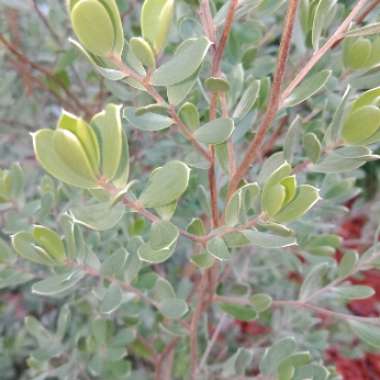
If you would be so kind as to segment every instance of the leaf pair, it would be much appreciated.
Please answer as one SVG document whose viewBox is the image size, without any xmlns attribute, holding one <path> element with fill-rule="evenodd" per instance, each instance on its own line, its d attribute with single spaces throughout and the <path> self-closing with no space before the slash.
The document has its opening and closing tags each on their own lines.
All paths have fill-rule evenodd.
<svg viewBox="0 0 380 380">
<path fill-rule="evenodd" d="M 293 221 L 305 214 L 320 198 L 318 189 L 309 185 L 305 185 L 297 186 L 296 176 L 291 175 L 292 169 L 289 163 L 285 162 L 276 168 L 265 182 L 262 192 L 261 201 L 262 209 L 271 220 L 280 223 L 285 223 Z"/>
<path fill-rule="evenodd" d="M 45 170 L 50 174 L 63 182 L 80 188 L 91 189 L 99 187 L 99 180 L 108 182 L 112 181 L 116 187 L 124 187 L 127 183 L 129 171 L 129 157 L 127 137 L 122 129 L 120 113 L 120 106 L 109 104 L 104 111 L 94 116 L 90 125 L 80 118 L 63 111 L 58 123 L 56 130 L 43 129 L 33 134 L 33 141 L 36 158 Z"/>
<path fill-rule="evenodd" d="M 115 0 L 68 0 L 68 9 L 74 32 L 85 49 L 91 53 L 99 57 L 106 57 L 112 54 L 121 56 L 124 45 L 124 34 L 121 20 L 117 4 Z"/>
<path fill-rule="evenodd" d="M 364 93 L 352 103 L 351 107 L 342 127 L 341 135 L 345 142 L 352 145 L 367 145 L 380 141 L 380 110 L 379 106 L 380 92 L 380 87 L 367 91 Z"/>
<path fill-rule="evenodd" d="M 31 232 L 19 232 L 12 237 L 12 243 L 15 250 L 19 255 L 26 259 L 42 265 L 55 266 L 63 265 L 66 258 L 65 248 L 62 240 L 56 232 L 44 226 L 35 225 Z"/>
</svg>

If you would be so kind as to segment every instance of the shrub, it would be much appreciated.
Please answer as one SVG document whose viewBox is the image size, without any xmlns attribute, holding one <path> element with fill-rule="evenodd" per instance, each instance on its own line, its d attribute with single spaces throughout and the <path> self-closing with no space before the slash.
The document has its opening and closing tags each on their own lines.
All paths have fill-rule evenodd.
<svg viewBox="0 0 380 380">
<path fill-rule="evenodd" d="M 379 37 L 380 25 L 372 20 L 377 1 L 296 0 L 198 1 L 146 0 L 141 4 L 110 0 L 68 0 L 65 9 L 46 17 L 36 1 L 31 2 L 50 39 L 59 49 L 68 16 L 73 32 L 67 50 L 51 52 L 57 63 L 53 71 L 25 56 L 14 34 L 15 15 L 28 17 L 21 3 L 9 4 L 5 18 L 12 21 L 7 36 L 0 36 L 27 93 L 39 93 L 26 101 L 25 110 L 12 123 L 4 109 L 5 138 L 15 124 L 28 139 L 27 146 L 1 147 L 9 168 L 0 171 L 0 286 L 5 297 L 2 308 L 0 365 L 5 379 L 227 379 L 332 380 L 340 377 L 324 352 L 332 345 L 355 354 L 380 349 L 380 320 L 351 313 L 350 302 L 373 297 L 375 289 L 358 281 L 364 272 L 380 267 L 376 192 L 366 185 L 370 170 L 376 173 L 380 136 Z M 353 243 L 341 238 L 340 224 L 363 207 L 368 212 L 368 230 L 364 239 Z M 29 160 L 44 170 L 26 170 Z M 39 97 L 41 90 L 50 94 L 46 104 Z M 254 338 L 247 335 L 248 327 L 258 329 Z M 9 94 L 4 94 L 5 104 L 10 105 Z"/>
</svg>

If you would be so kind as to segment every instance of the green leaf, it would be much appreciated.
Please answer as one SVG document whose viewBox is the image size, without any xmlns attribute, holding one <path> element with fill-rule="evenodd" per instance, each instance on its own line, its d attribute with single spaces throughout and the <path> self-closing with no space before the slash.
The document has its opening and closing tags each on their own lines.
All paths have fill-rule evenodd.
<svg viewBox="0 0 380 380">
<path fill-rule="evenodd" d="M 300 290 L 300 294 L 299 299 L 301 300 L 305 300 L 321 287 L 324 275 L 327 273 L 329 267 L 327 263 L 323 262 L 313 267 L 306 276 Z"/>
<path fill-rule="evenodd" d="M 366 343 L 380 350 L 380 327 L 372 323 L 369 318 L 368 322 L 351 319 L 349 320 L 349 324 L 354 333 L 361 339 Z"/>
<path fill-rule="evenodd" d="M 171 86 L 179 83 L 190 77 L 194 73 L 195 73 L 203 61 L 210 46 L 210 41 L 205 37 L 200 37 L 186 40 L 183 44 L 179 51 L 167 62 L 154 71 L 152 77 L 152 84 L 156 86 Z"/>
<path fill-rule="evenodd" d="M 102 2 L 95 0 L 81 0 L 76 2 L 71 10 L 70 15 L 74 31 L 83 46 L 92 53 L 99 56 L 106 56 L 112 52 L 116 37 L 113 22 L 106 8 Z"/>
<path fill-rule="evenodd" d="M 101 168 L 102 173 L 108 180 L 112 180 L 114 178 L 118 171 L 123 154 L 123 132 L 121 118 L 121 105 L 108 104 L 105 109 L 105 110 L 97 114 L 92 118 L 91 122 L 95 129 L 96 130 L 101 152 L 102 162 Z"/>
<path fill-rule="evenodd" d="M 233 119 L 243 119 L 253 107 L 258 97 L 260 89 L 260 80 L 254 80 L 246 89 L 240 99 L 234 110 L 233 115 Z"/>
<path fill-rule="evenodd" d="M 161 302 L 159 306 L 159 310 L 166 318 L 173 319 L 178 319 L 184 316 L 188 311 L 188 306 L 184 300 L 176 298 L 168 298 Z"/>
<path fill-rule="evenodd" d="M 45 170 L 51 175 L 63 182 L 76 187 L 88 189 L 98 187 L 94 175 L 87 158 L 84 153 L 81 147 L 78 147 L 79 142 L 74 142 L 74 146 L 73 149 L 79 149 L 79 160 L 83 159 L 84 161 L 73 160 L 65 161 L 55 149 L 54 142 L 55 131 L 46 129 L 42 129 L 32 135 L 34 150 L 36 158 L 43 168 Z M 66 142 L 63 142 L 64 146 L 59 150 L 67 149 L 65 156 L 71 154 L 72 150 L 66 147 Z"/>
<path fill-rule="evenodd" d="M 364 106 L 356 110 L 349 114 L 348 118 L 346 119 L 342 128 L 342 137 L 346 142 L 351 144 L 358 145 L 362 144 L 372 136 L 380 127 L 380 110 L 377 106 L 371 105 L 367 105 L 369 106 Z"/>
<path fill-rule="evenodd" d="M 134 37 L 129 40 L 129 45 L 133 52 L 135 56 L 139 59 L 142 64 L 151 69 L 154 69 L 156 64 L 154 53 L 151 48 L 148 42 L 141 37 Z"/>
<path fill-rule="evenodd" d="M 343 59 L 344 65 L 348 68 L 355 70 L 360 69 L 366 67 L 371 55 L 372 48 L 370 40 L 365 38 L 352 39 L 350 38 L 344 42 L 343 49 Z"/>
<path fill-rule="evenodd" d="M 143 37 L 150 42 L 157 55 L 164 48 L 169 32 L 173 16 L 175 3 L 174 0 L 145 0 L 141 10 L 141 20 L 140 20 Z"/>
<path fill-rule="evenodd" d="M 0 263 L 8 262 L 12 260 L 14 258 L 14 254 L 13 254 L 11 249 L 7 243 L 2 239 L 0 237 Z"/>
<path fill-rule="evenodd" d="M 146 188 L 140 196 L 139 200 L 148 208 L 155 208 L 168 205 L 179 198 L 186 190 L 188 185 L 190 170 L 184 163 L 175 160 L 169 162 L 157 170 L 153 173 Z"/>
<path fill-rule="evenodd" d="M 120 287 L 118 283 L 114 282 L 107 288 L 107 289 L 102 300 L 100 309 L 101 313 L 106 314 L 110 314 L 117 310 L 121 304 L 122 302 L 122 292 Z"/>
<path fill-rule="evenodd" d="M 321 90 L 326 84 L 332 74 L 331 70 L 324 70 L 313 74 L 309 76 L 305 79 L 303 81 L 284 102 L 284 107 L 292 107 L 301 103 L 308 99 Z"/>
<path fill-rule="evenodd" d="M 101 275 L 105 277 L 114 277 L 122 280 L 123 278 L 124 271 L 129 254 L 124 248 L 120 248 L 109 256 L 107 256 L 103 263 L 101 267 Z"/>
<path fill-rule="evenodd" d="M 213 237 L 215 238 L 210 239 L 207 244 L 207 250 L 209 254 L 210 254 L 217 259 L 221 261 L 229 260 L 231 258 L 231 254 L 226 244 L 222 238 L 218 237 Z"/>
<path fill-rule="evenodd" d="M 159 250 L 170 247 L 175 244 L 179 236 L 179 231 L 177 227 L 171 223 L 167 221 L 161 221 L 153 224 L 150 233 L 149 239 L 149 243 L 154 250 Z"/>
<path fill-rule="evenodd" d="M 118 205 L 111 207 L 110 202 L 100 202 L 102 203 L 90 204 L 84 205 L 70 210 L 72 217 L 75 222 L 93 230 L 99 231 L 103 231 L 111 229 L 115 227 L 119 223 L 123 216 L 125 211 L 125 208 Z"/>
<path fill-rule="evenodd" d="M 238 224 L 240 215 L 242 199 L 242 193 L 239 188 L 239 190 L 235 192 L 228 202 L 226 207 L 225 210 L 224 218 L 225 224 L 232 227 Z"/>
<path fill-rule="evenodd" d="M 219 118 L 209 122 L 197 129 L 194 133 L 194 137 L 200 142 L 206 144 L 221 144 L 228 140 L 232 134 L 234 130 L 234 123 L 232 119 L 228 118 Z"/>
<path fill-rule="evenodd" d="M 193 131 L 194 131 L 199 127 L 200 123 L 200 116 L 198 110 L 194 104 L 189 102 L 185 102 L 181 107 L 179 111 L 179 116 L 182 121 L 187 127 Z"/>
<path fill-rule="evenodd" d="M 263 293 L 259 293 L 250 297 L 250 301 L 252 306 L 257 313 L 261 313 L 265 311 L 271 307 L 272 303 L 272 298 L 268 295 Z"/>
<path fill-rule="evenodd" d="M 167 94 L 169 101 L 169 103 L 173 105 L 177 105 L 183 101 L 185 99 L 192 89 L 197 81 L 199 71 L 198 69 L 195 73 L 181 82 L 167 87 Z"/>
<path fill-rule="evenodd" d="M 292 354 L 296 348 L 296 344 L 294 338 L 288 337 L 289 338 L 284 338 L 276 342 L 270 347 L 266 349 L 260 363 L 260 370 L 263 375 L 271 375 L 276 374 L 278 368 L 282 361 Z"/>
<path fill-rule="evenodd" d="M 330 373 L 326 368 L 319 365 L 313 363 L 302 367 L 297 369 L 296 372 L 294 380 L 302 380 L 306 379 L 315 380 L 327 380 L 329 377 Z"/>
<path fill-rule="evenodd" d="M 304 140 L 303 140 L 305 152 L 307 157 L 314 163 L 318 161 L 321 155 L 322 146 L 317 136 L 313 133 L 308 133 L 304 136 Z"/>
<path fill-rule="evenodd" d="M 283 206 L 286 196 L 286 191 L 285 187 L 279 184 L 276 184 L 272 186 L 265 186 L 265 189 L 263 189 L 261 201 L 263 211 L 271 217 L 275 215 L 280 211 Z"/>
<path fill-rule="evenodd" d="M 191 262 L 201 269 L 207 269 L 213 266 L 215 262 L 215 258 L 210 254 L 206 251 L 203 251 L 203 252 L 199 254 L 193 255 L 190 257 Z"/>
<path fill-rule="evenodd" d="M 74 272 L 63 274 L 54 275 L 47 278 L 41 281 L 34 283 L 32 287 L 32 293 L 43 296 L 58 296 L 74 288 L 84 276 L 84 273 L 80 271 L 74 271 Z"/>
<path fill-rule="evenodd" d="M 123 116 L 126 120 L 133 127 L 140 130 L 147 131 L 159 131 L 170 127 L 175 122 L 167 116 L 162 115 L 157 113 L 149 112 L 139 115 L 136 114 L 136 108 L 130 107 L 126 107 L 123 112 Z"/>
<path fill-rule="evenodd" d="M 52 230 L 48 228 L 43 226 L 36 225 L 33 227 L 32 234 L 34 239 L 37 244 L 46 251 L 53 261 L 63 264 L 66 258 L 64 246 L 62 241 L 58 234 Z"/>
<path fill-rule="evenodd" d="M 339 297 L 347 301 L 357 299 L 365 299 L 370 297 L 374 295 L 375 293 L 374 289 L 368 286 L 360 285 L 346 285 L 348 286 L 343 286 L 337 287 L 333 289 L 333 293 L 337 295 Z"/>
<path fill-rule="evenodd" d="M 376 23 L 371 23 L 359 28 L 355 28 L 348 31 L 345 34 L 346 37 L 355 37 L 366 36 L 380 33 L 380 23 L 378 22 L 374 22 Z"/>
<path fill-rule="evenodd" d="M 231 316 L 236 319 L 242 321 L 251 321 L 257 319 L 257 314 L 255 310 L 250 306 L 246 305 L 224 304 L 221 304 L 220 306 L 222 310 L 223 311 Z"/>
<path fill-rule="evenodd" d="M 373 155 L 367 147 L 363 146 L 353 146 L 347 147 L 340 148 L 336 150 L 331 153 L 323 160 L 318 164 L 311 169 L 316 172 L 327 173 L 339 173 L 344 172 L 351 171 L 360 167 L 366 162 L 376 160 L 380 158 L 378 155 Z"/>
<path fill-rule="evenodd" d="M 252 230 L 243 230 L 244 235 L 249 241 L 251 245 L 256 246 L 263 248 L 269 249 L 273 249 L 291 246 L 296 244 L 296 239 L 292 236 L 280 236 L 269 233 Z"/>
<path fill-rule="evenodd" d="M 320 200 L 319 190 L 313 186 L 307 185 L 301 185 L 298 189 L 297 195 L 295 196 L 294 200 L 284 207 L 280 212 L 276 214 L 274 218 L 277 222 L 282 223 L 287 223 L 296 220 L 302 216 L 314 206 L 316 202 Z"/>
<path fill-rule="evenodd" d="M 344 278 L 348 276 L 353 272 L 356 267 L 359 260 L 359 257 L 357 252 L 353 251 L 347 251 L 342 258 L 339 264 L 338 269 L 338 277 L 340 278 Z"/>
<path fill-rule="evenodd" d="M 286 134 L 283 148 L 283 152 L 284 158 L 287 162 L 292 163 L 293 163 L 294 154 L 300 130 L 301 130 L 301 119 L 298 114 L 290 125 Z"/>
<path fill-rule="evenodd" d="M 210 78 L 206 79 L 205 84 L 206 89 L 210 91 L 210 92 L 221 93 L 228 92 L 230 88 L 228 81 L 222 78 L 216 77 L 208 77 Z"/>
<path fill-rule="evenodd" d="M 319 48 L 319 43 L 321 35 L 326 23 L 326 19 L 328 19 L 331 13 L 333 8 L 336 4 L 338 0 L 320 0 L 317 5 L 314 12 L 314 16 L 312 28 L 312 45 L 315 51 Z"/>
<path fill-rule="evenodd" d="M 158 250 L 154 250 L 149 243 L 145 243 L 141 244 L 138 250 L 138 255 L 141 260 L 150 263 L 157 264 L 162 263 L 169 259 L 173 254 L 175 249 L 175 245 L 170 246 L 172 247 L 165 248 Z"/>
<path fill-rule="evenodd" d="M 351 112 L 353 112 L 365 106 L 371 105 L 372 104 L 376 105 L 377 104 L 377 100 L 380 95 L 380 87 L 379 87 L 372 89 L 365 92 L 361 95 L 354 101 L 352 105 Z"/>
</svg>

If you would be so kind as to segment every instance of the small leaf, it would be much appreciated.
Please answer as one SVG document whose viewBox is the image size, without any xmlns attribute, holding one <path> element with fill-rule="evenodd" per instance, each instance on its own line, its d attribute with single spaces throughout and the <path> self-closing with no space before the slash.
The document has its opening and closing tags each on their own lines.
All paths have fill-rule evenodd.
<svg viewBox="0 0 380 380">
<path fill-rule="evenodd" d="M 100 309 L 101 313 L 106 314 L 110 314 L 117 310 L 121 304 L 122 302 L 122 292 L 120 286 L 115 282 L 114 281 L 107 289 L 104 295 L 101 305 Z"/>
<path fill-rule="evenodd" d="M 124 117 L 131 126 L 137 129 L 145 131 L 159 131 L 170 127 L 174 122 L 172 119 L 167 116 L 162 115 L 157 113 L 149 112 L 145 113 L 141 115 L 137 115 L 135 108 L 131 107 L 125 107 L 123 115 Z"/>
<path fill-rule="evenodd" d="M 207 250 L 212 256 L 221 261 L 230 260 L 231 256 L 230 252 L 226 244 L 223 239 L 219 237 L 216 237 L 208 241 L 207 246 Z"/>
<path fill-rule="evenodd" d="M 125 207 L 115 206 L 111 207 L 110 202 L 102 202 L 100 203 L 84 205 L 75 209 L 70 210 L 72 217 L 75 222 L 83 225 L 88 228 L 98 231 L 103 231 L 111 229 L 115 227 L 119 223 L 123 216 L 125 211 Z"/>
<path fill-rule="evenodd" d="M 225 219 L 225 224 L 234 227 L 237 223 L 238 225 L 240 215 L 242 199 L 242 195 L 240 189 L 238 191 L 234 193 L 230 200 L 229 200 L 225 209 L 225 214 L 224 221 Z"/>
<path fill-rule="evenodd" d="M 205 80 L 205 88 L 211 92 L 219 93 L 220 92 L 225 93 L 223 92 L 228 92 L 230 88 L 228 81 L 222 78 L 216 77 L 211 77 Z"/>
<path fill-rule="evenodd" d="M 293 92 L 284 102 L 284 107 L 292 107 L 299 104 L 303 102 L 311 97 L 323 88 L 329 79 L 331 75 L 331 70 L 325 70 L 313 74 L 307 77 Z"/>
<path fill-rule="evenodd" d="M 269 249 L 273 249 L 291 246 L 296 244 L 296 239 L 292 236 L 280 236 L 269 233 L 262 232 L 253 230 L 244 230 L 244 236 L 250 241 L 251 245 L 256 246 L 263 248 Z"/>
<path fill-rule="evenodd" d="M 152 77 L 152 84 L 156 86 L 169 86 L 180 83 L 191 76 L 199 67 L 201 65 L 210 46 L 210 41 L 205 37 L 200 37 L 198 38 L 190 39 L 185 41 L 183 47 L 167 62 L 154 71 Z"/>
<path fill-rule="evenodd" d="M 243 305 L 227 304 L 221 304 L 220 306 L 222 310 L 223 311 L 231 316 L 236 319 L 242 321 L 251 321 L 257 319 L 257 313 L 252 307 Z"/>
<path fill-rule="evenodd" d="M 124 248 L 120 248 L 109 256 L 107 256 L 103 263 L 101 267 L 101 275 L 105 277 L 114 277 L 119 279 L 123 279 L 124 270 L 129 254 Z"/>
<path fill-rule="evenodd" d="M 261 313 L 265 311 L 271 307 L 272 303 L 272 298 L 268 295 L 263 293 L 259 293 L 252 296 L 251 295 L 250 301 L 252 306 L 255 310 L 257 313 Z"/>
<path fill-rule="evenodd" d="M 141 37 L 134 37 L 129 40 L 129 45 L 133 52 L 135 56 L 139 59 L 142 64 L 151 69 L 155 69 L 155 63 L 156 65 L 154 53 L 151 48 L 148 42 Z"/>
<path fill-rule="evenodd" d="M 181 82 L 167 87 L 167 94 L 169 101 L 169 103 L 173 105 L 177 105 L 181 103 L 187 96 L 190 92 L 196 83 L 197 81 L 199 69 L 195 73 Z"/>
<path fill-rule="evenodd" d="M 356 28 L 349 30 L 345 33 L 346 37 L 355 37 L 366 36 L 380 33 L 380 22 L 375 22 L 377 23 L 371 23 L 359 28 Z"/>
<path fill-rule="evenodd" d="M 166 221 L 160 221 L 162 222 L 157 222 L 153 224 L 151 229 L 149 238 L 149 242 L 151 246 L 154 250 L 159 250 L 170 247 L 175 244 L 179 236 L 179 231 L 177 227 L 171 223 Z"/>
<path fill-rule="evenodd" d="M 159 310 L 166 318 L 173 319 L 178 319 L 185 315 L 188 311 L 188 306 L 184 300 L 176 298 L 168 298 L 161 302 L 159 306 Z"/>
<path fill-rule="evenodd" d="M 308 133 L 304 136 L 304 140 L 303 140 L 305 152 L 307 157 L 314 163 L 318 161 L 321 155 L 321 151 L 322 149 L 321 144 L 317 136 L 313 133 Z"/>
<path fill-rule="evenodd" d="M 70 15 L 74 31 L 77 36 L 84 47 L 92 53 L 99 56 L 105 56 L 112 52 L 115 39 L 115 32 L 112 20 L 105 6 L 100 2 L 96 0 L 86 0 L 84 1 L 77 1 L 71 10 Z"/>
<path fill-rule="evenodd" d="M 286 206 L 277 214 L 275 216 L 275 220 L 280 223 L 285 223 L 290 222 L 299 218 L 312 208 L 320 199 L 319 190 L 312 186 L 308 185 L 299 186 L 297 194 L 292 202 L 291 202 Z"/>
<path fill-rule="evenodd" d="M 349 114 L 342 128 L 342 138 L 348 143 L 358 145 L 362 144 L 374 134 L 380 127 L 380 109 L 376 106 L 372 105 L 368 105 L 360 108 Z"/>
<path fill-rule="evenodd" d="M 297 115 L 290 125 L 286 134 L 285 139 L 283 150 L 284 157 L 287 162 L 292 163 L 293 161 L 294 154 L 296 147 L 297 141 L 301 127 L 301 120 L 299 116 L 300 115 Z"/>
<path fill-rule="evenodd" d="M 58 234 L 54 231 L 48 228 L 43 226 L 36 225 L 33 227 L 32 234 L 34 239 L 36 243 L 48 253 L 48 254 L 55 262 L 63 264 L 65 260 L 65 251 L 63 243 L 61 239 Z"/>
<path fill-rule="evenodd" d="M 350 300 L 361 299 L 365 299 L 370 297 L 374 295 L 375 293 L 374 289 L 368 286 L 360 285 L 350 285 L 352 286 L 346 285 L 348 286 L 343 286 L 337 287 L 332 290 L 334 294 L 343 299 L 348 301 Z"/>
<path fill-rule="evenodd" d="M 75 287 L 84 276 L 84 273 L 79 271 L 75 271 L 69 274 L 64 274 L 54 275 L 47 278 L 41 281 L 34 283 L 32 287 L 32 293 L 43 296 L 58 296 L 65 292 L 70 290 Z"/>
<path fill-rule="evenodd" d="M 173 254 L 175 249 L 175 245 L 168 248 L 164 248 L 159 250 L 154 250 L 149 243 L 144 243 L 142 244 L 141 244 L 138 250 L 138 255 L 141 260 L 149 263 L 156 264 L 162 263 L 169 259 Z"/>
<path fill-rule="evenodd" d="M 312 45 L 315 51 L 319 48 L 319 43 L 323 28 L 325 27 L 326 20 L 330 15 L 338 0 L 320 0 L 315 8 L 312 29 Z"/>
<path fill-rule="evenodd" d="M 207 269 L 213 266 L 215 262 L 215 258 L 210 254 L 206 251 L 204 251 L 201 253 L 196 255 L 192 255 L 190 258 L 191 262 L 201 269 Z"/>
<path fill-rule="evenodd" d="M 174 0 L 145 0 L 141 10 L 141 27 L 144 38 L 151 43 L 156 53 L 160 53 L 166 43 L 171 24 L 174 11 Z"/>
<path fill-rule="evenodd" d="M 280 211 L 283 206 L 286 196 L 286 192 L 285 187 L 279 184 L 276 184 L 272 186 L 266 186 L 263 190 L 261 202 L 263 211 L 269 216 L 272 217 Z"/>
<path fill-rule="evenodd" d="M 179 115 L 183 123 L 190 129 L 194 131 L 199 127 L 200 123 L 200 116 L 198 110 L 194 104 L 189 102 L 185 102 L 181 107 L 179 111 Z"/>
<path fill-rule="evenodd" d="M 254 80 L 247 88 L 244 92 L 235 108 L 233 115 L 233 119 L 243 119 L 253 107 L 258 97 L 260 89 L 260 80 Z"/>
<path fill-rule="evenodd" d="M 220 118 L 209 122 L 197 129 L 194 133 L 194 137 L 200 142 L 206 144 L 221 144 L 228 140 L 232 134 L 234 129 L 234 123 L 232 119 L 228 118 Z"/>
<path fill-rule="evenodd" d="M 139 200 L 148 208 L 154 208 L 168 205 L 179 198 L 186 190 L 188 185 L 190 170 L 187 165 L 179 161 L 170 161 L 151 176 L 148 186 L 141 195 Z"/>
<path fill-rule="evenodd" d="M 299 299 L 301 300 L 305 300 L 316 291 L 321 287 L 322 280 L 328 269 L 328 263 L 320 263 L 311 269 L 305 278 L 300 290 L 300 294 Z"/>
<path fill-rule="evenodd" d="M 349 324 L 356 335 L 366 343 L 380 350 L 380 328 L 378 325 L 372 324 L 370 320 L 367 322 L 350 319 Z"/>
<path fill-rule="evenodd" d="M 343 60 L 345 67 L 355 70 L 360 69 L 366 67 L 371 55 L 372 48 L 370 40 L 365 38 L 351 39 L 344 41 L 343 50 Z"/>
<path fill-rule="evenodd" d="M 339 264 L 338 269 L 338 277 L 340 278 L 344 278 L 350 275 L 354 270 L 359 260 L 359 257 L 357 252 L 353 251 L 347 251 L 342 258 Z"/>
</svg>

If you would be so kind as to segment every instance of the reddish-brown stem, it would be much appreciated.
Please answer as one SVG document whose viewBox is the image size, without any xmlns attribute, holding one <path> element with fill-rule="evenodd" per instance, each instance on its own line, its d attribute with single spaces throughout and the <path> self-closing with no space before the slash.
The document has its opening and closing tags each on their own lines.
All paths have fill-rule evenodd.
<svg viewBox="0 0 380 380">
<path fill-rule="evenodd" d="M 279 108 L 281 96 L 281 87 L 285 73 L 286 65 L 288 58 L 293 30 L 296 17 L 296 13 L 298 4 L 298 0 L 289 0 L 289 4 L 280 45 L 277 65 L 273 81 L 270 98 L 266 112 L 259 127 L 256 135 L 249 145 L 247 153 L 231 179 L 228 192 L 228 197 L 230 197 L 237 188 L 241 180 L 247 173 L 251 165 L 257 156 L 258 150 L 264 139 L 266 133 L 273 121 Z"/>
<path fill-rule="evenodd" d="M 351 23 L 363 8 L 367 1 L 368 0 L 359 0 L 348 16 L 333 34 L 326 42 L 323 46 L 312 55 L 310 59 L 297 74 L 295 77 L 286 88 L 282 94 L 280 104 L 287 98 L 302 81 L 311 70 L 319 61 L 336 43 L 340 41 L 344 38 L 344 34 L 347 29 Z"/>
<path fill-rule="evenodd" d="M 369 4 L 359 16 L 355 19 L 356 23 L 361 24 L 359 23 L 363 22 L 366 17 L 380 4 L 380 0 L 374 0 L 373 2 Z"/>
</svg>

